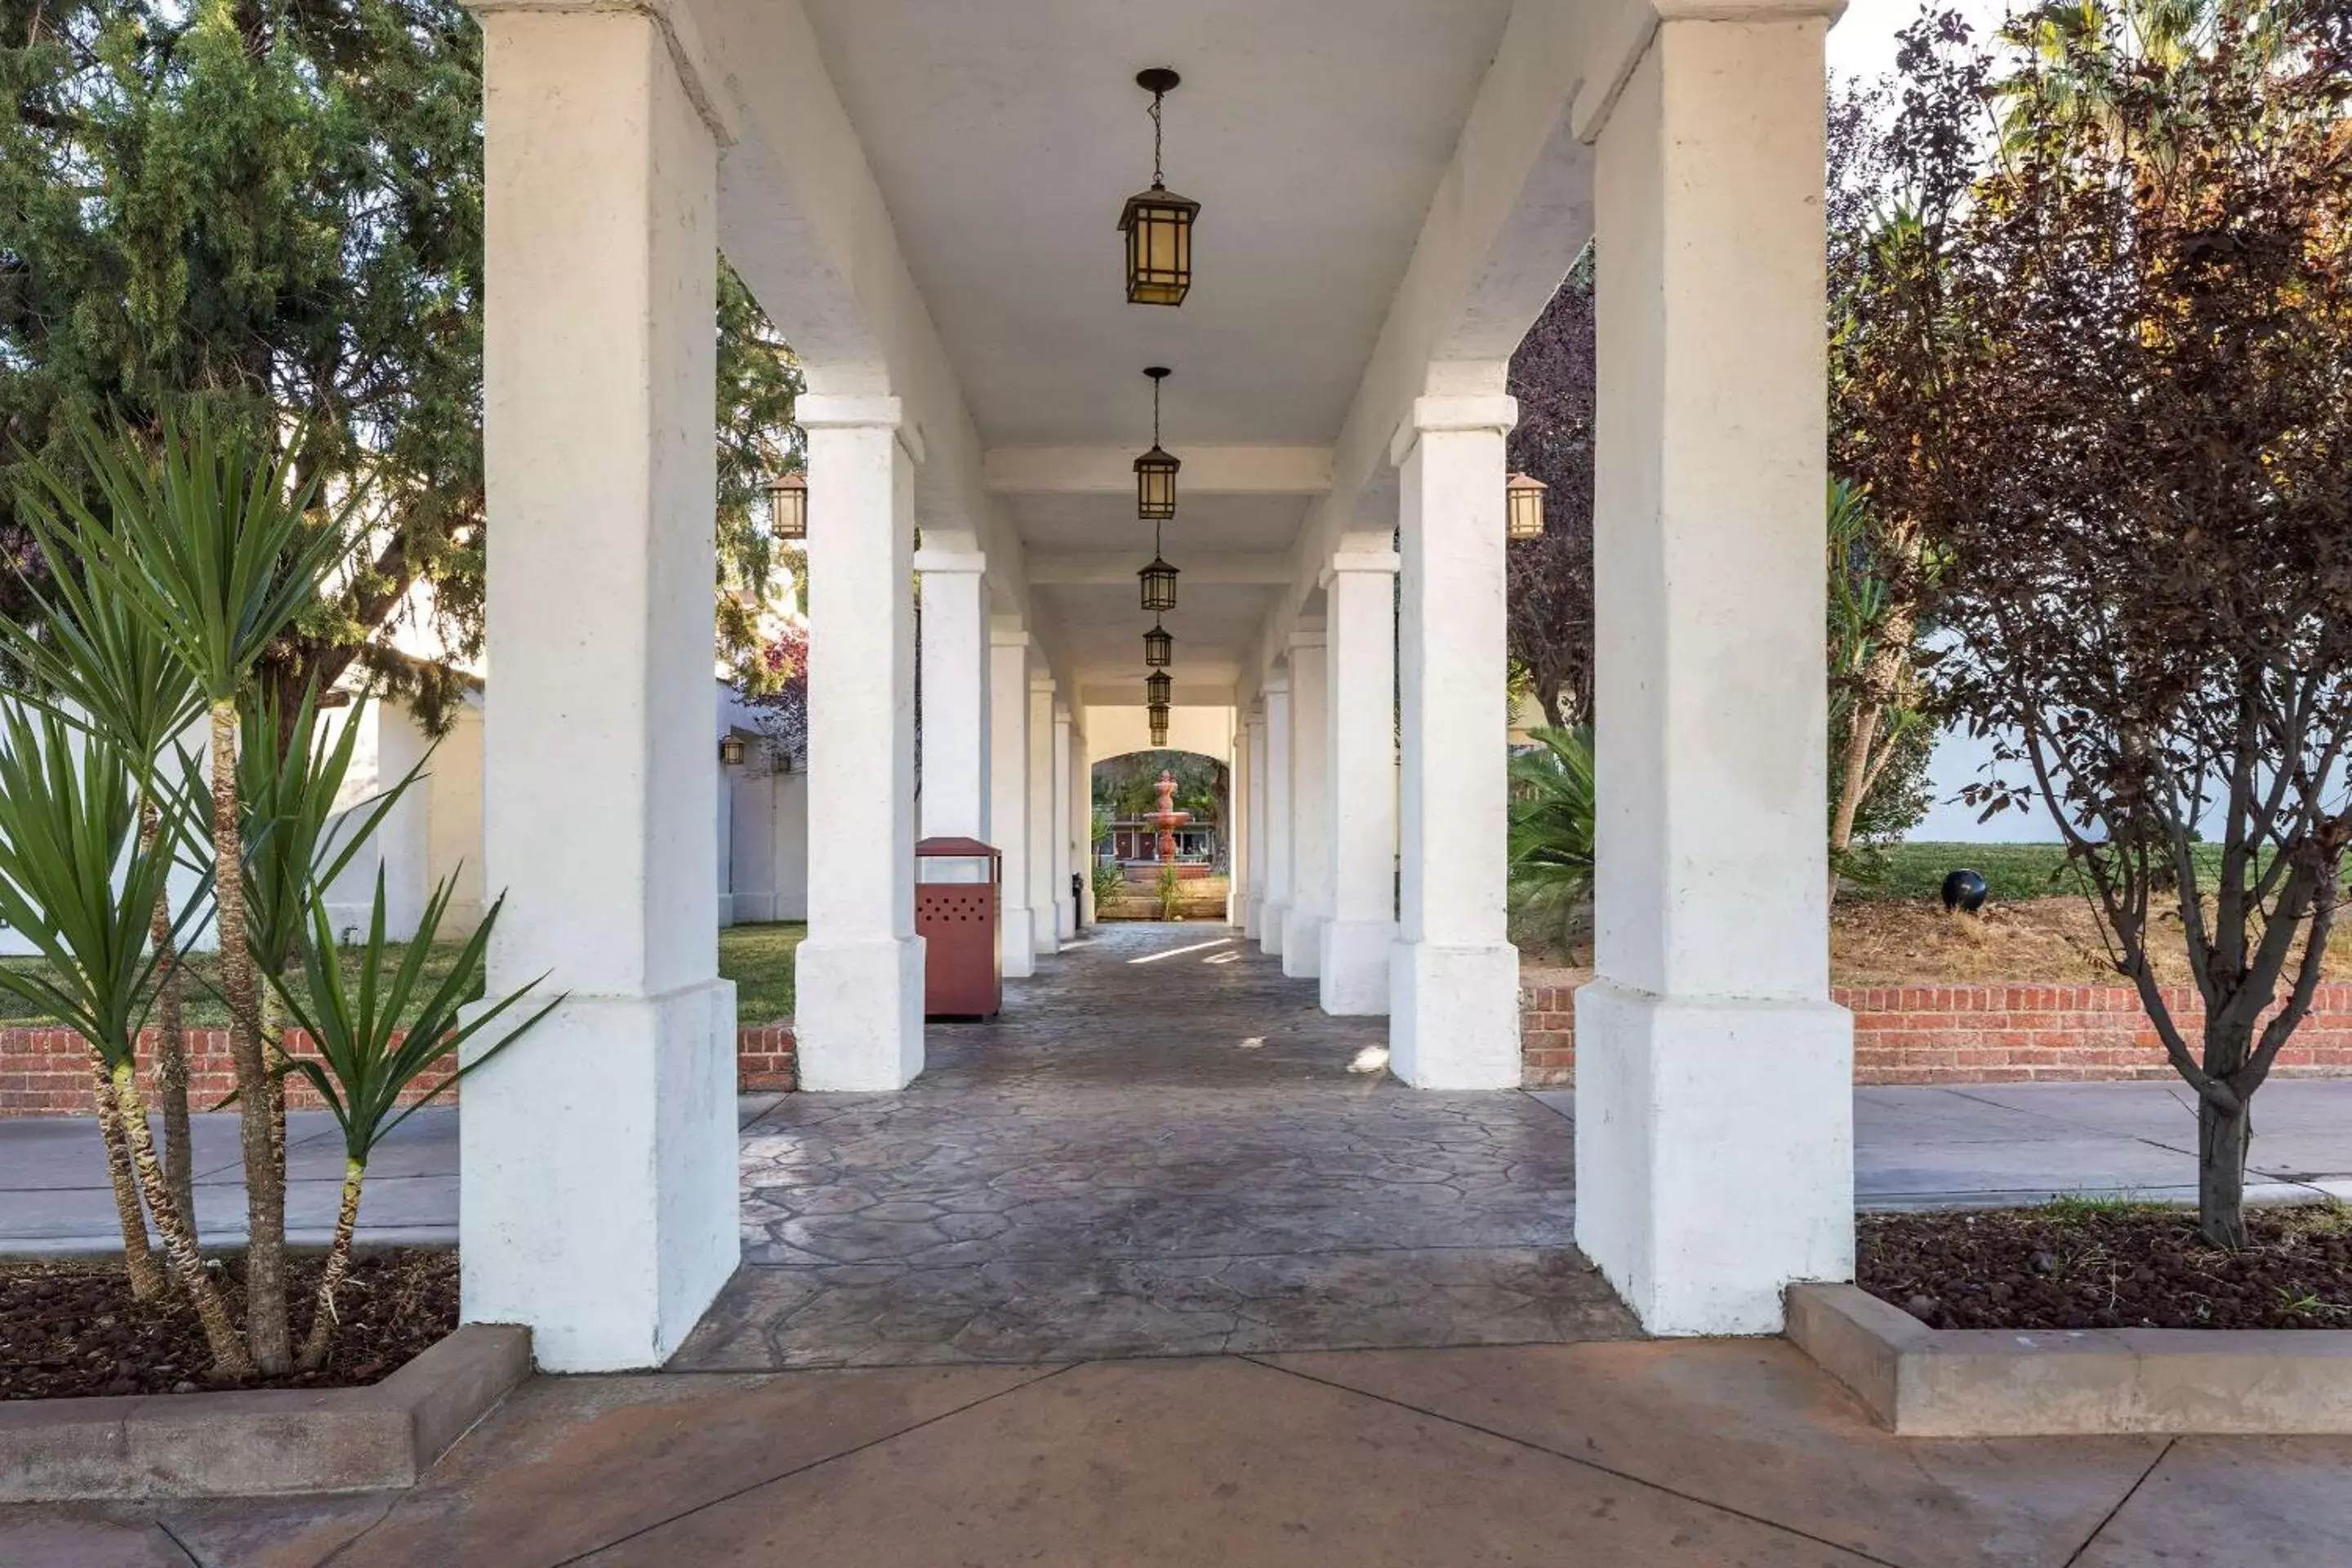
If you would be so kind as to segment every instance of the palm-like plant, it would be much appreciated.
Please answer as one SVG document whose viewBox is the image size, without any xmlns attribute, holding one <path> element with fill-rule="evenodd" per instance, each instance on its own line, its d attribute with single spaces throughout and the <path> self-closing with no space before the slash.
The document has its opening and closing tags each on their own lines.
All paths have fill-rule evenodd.
<svg viewBox="0 0 2352 1568">
<path fill-rule="evenodd" d="M 506 1048 L 562 1001 L 560 995 L 508 1029 L 442 1084 L 404 1109 L 399 1099 L 421 1075 L 458 1052 L 535 990 L 537 980 L 462 1018 L 503 900 L 494 904 L 438 982 L 428 982 L 425 966 L 454 891 L 454 878 L 435 888 L 404 954 L 394 963 L 387 932 L 384 876 L 378 868 L 368 934 L 359 950 L 356 984 L 348 979 L 325 911 L 324 883 L 314 883 L 309 898 L 310 930 L 300 947 L 299 984 L 273 974 L 270 982 L 316 1047 L 317 1056 L 293 1056 L 288 1066 L 315 1086 L 343 1132 L 346 1163 L 336 1226 L 320 1282 L 312 1321 L 299 1361 L 305 1371 L 323 1366 L 331 1345 L 337 1290 L 347 1271 L 366 1168 L 373 1149 L 416 1109 Z"/>
<path fill-rule="evenodd" d="M 78 736 L 54 713 L 33 718 L 13 704 L 0 713 L 0 915 L 31 939 L 47 962 L 46 971 L 0 967 L 0 986 L 79 1032 L 100 1057 L 112 1091 L 114 1110 L 180 1285 L 195 1307 L 218 1373 L 237 1377 L 254 1367 L 200 1257 L 192 1223 L 167 1183 L 155 1152 L 135 1073 L 135 1044 L 161 955 L 149 943 L 149 921 L 175 861 L 169 845 L 141 837 L 134 777 L 118 751 L 96 737 Z M 134 1210 L 123 1215 L 126 1247 L 144 1248 L 143 1223 Z"/>
<path fill-rule="evenodd" d="M 167 420 L 155 461 L 131 439 L 110 441 L 88 425 L 79 431 L 81 455 L 110 511 L 113 525 L 82 540 L 89 571 L 148 626 L 196 685 L 211 713 L 211 840 L 216 867 L 238 867 L 243 857 L 236 763 L 240 699 L 263 652 L 305 610 L 358 540 L 346 522 L 356 497 L 321 522 L 311 520 L 317 481 L 299 477 L 299 437 L 274 457 L 248 437 L 213 426 L 200 416 L 186 430 Z M 257 984 L 248 944 L 244 878 L 224 873 L 215 879 L 215 929 L 238 1093 L 248 1213 L 248 1342 L 261 1371 L 278 1373 L 292 1363 L 285 1300 L 283 1148 L 268 1110 L 278 1089 L 265 1059 L 257 1026 Z"/>
<path fill-rule="evenodd" d="M 1544 727 L 1529 731 L 1537 746 L 1513 758 L 1509 767 L 1507 858 L 1513 904 L 1529 936 L 1565 952 L 1587 921 L 1593 893 L 1596 798 L 1592 734 L 1588 728 L 1561 729 Z"/>
<path fill-rule="evenodd" d="M 113 747 L 138 779 L 142 846 L 154 846 L 165 826 L 158 809 L 157 764 L 165 748 L 201 716 L 204 702 L 194 682 L 146 621 L 100 578 L 86 572 L 80 542 L 109 531 L 75 489 L 46 468 L 34 468 L 24 516 L 47 571 L 43 582 L 26 587 L 38 613 L 23 623 L 0 618 L 0 639 L 29 683 L 20 695 Z M 157 897 L 149 925 L 160 961 L 158 1087 L 164 1124 L 163 1166 L 182 1210 L 194 1225 L 185 1046 L 182 1024 L 183 978 L 171 934 L 174 928 L 167 889 Z M 100 1114 L 112 1170 L 128 1173 L 127 1147 L 110 1109 L 111 1091 L 101 1084 Z M 125 1184 L 118 1175 L 118 1203 Z"/>
</svg>

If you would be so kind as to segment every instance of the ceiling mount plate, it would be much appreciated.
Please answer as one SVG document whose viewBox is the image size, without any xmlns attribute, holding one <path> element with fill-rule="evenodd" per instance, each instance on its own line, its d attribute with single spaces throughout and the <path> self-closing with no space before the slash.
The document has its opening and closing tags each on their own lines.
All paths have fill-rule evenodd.
<svg viewBox="0 0 2352 1568">
<path fill-rule="evenodd" d="M 1156 381 L 1166 378 L 1173 373 L 1169 367 L 1161 366 L 1151 366 L 1145 369 L 1144 374 Z"/>
<path fill-rule="evenodd" d="M 1136 79 L 1137 84 L 1145 90 L 1156 94 L 1163 94 L 1172 90 L 1180 85 L 1181 78 L 1175 70 L 1166 68 L 1150 68 L 1139 72 Z"/>
</svg>

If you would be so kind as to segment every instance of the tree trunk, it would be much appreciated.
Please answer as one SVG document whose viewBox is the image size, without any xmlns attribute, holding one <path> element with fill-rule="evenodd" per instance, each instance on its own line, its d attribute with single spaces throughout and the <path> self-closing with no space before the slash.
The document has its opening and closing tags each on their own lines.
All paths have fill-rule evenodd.
<svg viewBox="0 0 2352 1568">
<path fill-rule="evenodd" d="M 2244 1247 L 2247 1238 L 2244 1214 L 2244 1171 L 2251 1136 L 2250 1103 L 2242 1100 L 2234 1112 L 2217 1106 L 2210 1098 L 2199 1096 L 2199 1209 L 2200 1232 L 2212 1245 L 2234 1250 Z"/>
<path fill-rule="evenodd" d="M 1846 748 L 1840 795 L 1830 834 L 1829 847 L 1832 867 L 1850 847 L 1853 827 L 1869 780 L 1869 761 L 1884 710 L 1884 704 L 1874 700 L 1856 708 Z M 1833 868 L 1831 879 L 1834 889 L 1836 874 Z"/>
<path fill-rule="evenodd" d="M 108 1161 L 110 1176 L 123 1237 L 126 1270 L 134 1300 L 147 1302 L 162 1297 L 168 1290 L 168 1280 L 151 1250 L 127 1134 L 115 1102 L 111 1072 L 101 1052 L 91 1047 L 94 1098 Z"/>
<path fill-rule="evenodd" d="M 292 1359 L 285 1283 L 283 1166 L 272 1129 L 271 1091 L 257 1026 L 256 978 L 247 937 L 241 828 L 236 765 L 238 718 L 236 701 L 230 698 L 212 704 L 212 777 L 215 908 L 222 988 L 229 1015 L 230 1041 L 239 1095 L 240 1139 L 247 1195 L 249 1237 L 247 1256 L 247 1334 L 253 1360 L 262 1372 L 275 1374 L 289 1370 Z"/>
<path fill-rule="evenodd" d="M 287 1156 L 286 1106 L 286 1054 L 282 1042 L 284 1028 L 283 1011 L 275 991 L 264 984 L 261 989 L 259 1026 L 267 1083 L 269 1092 L 269 1124 L 273 1152 L 273 1166 L 282 1191 Z"/>
<path fill-rule="evenodd" d="M 347 1159 L 336 1226 L 323 1268 L 316 1299 L 313 1320 L 299 1358 L 299 1367 L 305 1372 L 320 1370 L 327 1361 L 336 1321 L 334 1301 L 337 1289 L 348 1271 L 365 1168 L 360 1161 Z"/>
<path fill-rule="evenodd" d="M 169 888 L 160 891 L 151 919 L 151 937 L 158 955 L 158 1047 L 155 1079 L 164 1124 L 163 1167 L 174 1197 L 194 1235 L 197 1232 L 193 1190 L 193 1163 L 188 1092 L 188 1063 L 184 1022 L 184 979 L 173 942 Z M 159 816 L 152 800 L 142 794 L 142 848 L 152 850 L 159 829 Z"/>
<path fill-rule="evenodd" d="M 158 1161 L 131 1067 L 127 1063 L 112 1068 L 110 1077 L 120 1121 L 127 1132 L 137 1168 L 147 1187 L 149 1200 L 181 1286 L 195 1308 L 218 1375 L 239 1379 L 251 1376 L 256 1369 L 200 1257 L 193 1230 L 173 1198 Z"/>
</svg>

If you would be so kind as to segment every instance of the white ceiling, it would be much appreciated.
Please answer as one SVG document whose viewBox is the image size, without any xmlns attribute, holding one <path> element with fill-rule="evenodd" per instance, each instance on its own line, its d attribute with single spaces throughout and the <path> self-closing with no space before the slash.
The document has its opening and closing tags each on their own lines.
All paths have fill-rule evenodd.
<svg viewBox="0 0 2352 1568">
<path fill-rule="evenodd" d="M 1332 445 L 1512 6 L 1509 0 L 804 0 L 824 63 L 862 142 L 905 255 L 987 447 L 1102 447 L 1140 451 L 1151 431 L 1148 363 L 1172 367 L 1163 395 L 1163 443 L 1181 458 L 1189 445 Z M 1151 131 L 1136 71 L 1162 64 L 1184 76 L 1166 105 L 1168 184 L 1204 205 L 1196 232 L 1194 289 L 1181 310 L 1127 304 L 1116 220 L 1126 197 L 1150 183 Z M 1132 586 L 1055 584 L 1032 588 L 1081 680 L 1140 676 L 1141 615 Z M 1271 586 L 1195 584 L 1167 624 L 1177 636 L 1180 682 L 1231 681 L 1277 596 Z M 1288 550 L 1312 497 L 1225 493 L 1183 497 L 1167 531 L 1167 554 L 1181 568 L 1188 552 Z M 1128 494 L 1007 493 L 1003 502 L 1030 549 L 1134 552 L 1139 567 L 1152 542 Z"/>
<path fill-rule="evenodd" d="M 862 141 L 908 258 L 987 445 L 1132 443 L 1150 431 L 1149 363 L 1174 369 L 1165 395 L 1167 442 L 1329 442 L 1333 439 L 1511 5 L 1505 0 L 806 0 L 825 63 Z M 1167 176 L 1171 188 L 1200 201 L 1194 289 L 1181 309 L 1129 306 L 1123 298 L 1118 211 L 1150 178 L 1149 99 L 1133 82 L 1139 68 L 1165 64 L 1185 78 L 1167 103 Z"/>
</svg>

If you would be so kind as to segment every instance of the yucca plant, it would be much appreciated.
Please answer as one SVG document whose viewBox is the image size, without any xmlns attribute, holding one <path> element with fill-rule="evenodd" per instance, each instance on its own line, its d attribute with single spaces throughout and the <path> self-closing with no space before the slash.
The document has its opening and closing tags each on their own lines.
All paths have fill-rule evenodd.
<svg viewBox="0 0 2352 1568">
<path fill-rule="evenodd" d="M 289 1012 L 314 1046 L 317 1055 L 293 1055 L 288 1064 L 314 1086 L 341 1127 L 347 1154 L 340 1205 L 299 1364 L 306 1371 L 323 1366 L 331 1345 L 337 1291 L 347 1272 L 367 1163 L 376 1145 L 418 1108 L 502 1051 L 562 1002 L 561 995 L 514 1025 L 447 1079 L 405 1108 L 398 1101 L 424 1073 L 452 1057 L 525 999 L 538 981 L 461 1017 L 503 902 L 501 897 L 458 951 L 454 965 L 436 982 L 428 980 L 425 964 L 454 892 L 454 878 L 435 888 L 404 953 L 394 962 L 387 931 L 384 876 L 379 867 L 368 932 L 357 950 L 356 980 L 349 978 L 325 910 L 324 884 L 313 884 L 309 900 L 310 931 L 301 946 L 299 984 L 272 978 Z"/>
<path fill-rule="evenodd" d="M 199 1254 L 191 1218 L 173 1194 L 158 1161 L 135 1071 L 135 1041 L 146 1017 L 159 957 L 149 940 L 149 922 L 175 859 L 167 845 L 141 839 L 135 781 L 119 752 L 97 737 L 79 735 L 54 714 L 33 715 L 10 703 L 0 715 L 0 916 L 28 936 L 47 962 L 46 970 L 0 967 L 0 986 L 80 1034 L 100 1057 L 112 1090 L 114 1110 L 178 1281 L 196 1310 L 219 1374 L 247 1376 L 255 1368 Z M 127 1249 L 134 1258 L 145 1248 L 143 1222 L 134 1207 L 121 1215 Z"/>
<path fill-rule="evenodd" d="M 85 423 L 77 445 L 111 515 L 112 529 L 94 531 L 84 541 L 89 571 L 147 624 L 199 689 L 210 712 L 211 831 L 215 864 L 225 868 L 240 865 L 244 843 L 236 763 L 240 704 L 264 650 L 316 601 L 321 582 L 341 565 L 358 539 L 347 524 L 356 494 L 324 520 L 312 519 L 317 481 L 299 477 L 299 435 L 275 455 L 249 436 L 214 426 L 201 414 L 185 428 L 167 419 L 154 459 L 131 437 L 110 440 Z M 268 1109 L 279 1088 L 268 1068 L 257 1028 L 257 983 L 247 941 L 244 879 L 223 870 L 215 882 L 215 923 L 238 1093 L 247 1203 L 247 1341 L 259 1369 L 276 1374 L 291 1365 L 284 1258 L 284 1152 Z"/>
<path fill-rule="evenodd" d="M 104 578 L 86 571 L 88 542 L 110 531 L 108 522 L 84 503 L 79 489 L 42 464 L 33 466 L 22 514 L 47 573 L 40 581 L 23 581 L 36 612 L 22 622 L 0 617 L 0 640 L 27 682 L 16 694 L 113 746 L 138 780 L 142 845 L 152 847 L 170 826 L 159 808 L 158 763 L 168 746 L 203 715 L 204 700 L 195 682 L 146 619 L 136 613 Z M 164 1125 L 163 1168 L 183 1212 L 194 1226 L 186 1058 L 182 1014 L 184 979 L 172 935 L 174 926 L 167 889 L 158 896 L 149 925 L 159 957 L 157 1089 Z M 100 1115 L 111 1168 L 128 1170 L 127 1147 L 110 1110 L 111 1091 L 101 1084 Z"/>
<path fill-rule="evenodd" d="M 1529 731 L 1538 746 L 1513 758 L 1508 769 L 1507 860 L 1513 909 L 1529 937 L 1565 952 L 1588 922 L 1595 876 L 1595 782 L 1592 732 L 1587 728 L 1563 729 L 1543 727 Z"/>
</svg>

